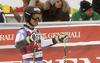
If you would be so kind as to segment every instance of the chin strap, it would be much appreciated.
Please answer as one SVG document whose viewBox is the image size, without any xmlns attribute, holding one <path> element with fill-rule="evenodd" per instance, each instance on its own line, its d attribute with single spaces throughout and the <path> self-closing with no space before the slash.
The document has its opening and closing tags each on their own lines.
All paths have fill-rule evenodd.
<svg viewBox="0 0 100 63">
<path fill-rule="evenodd" d="M 33 25 L 32 25 L 30 21 L 31 21 L 31 17 L 28 22 L 27 20 L 27 22 L 32 26 L 35 26 Z"/>
<path fill-rule="evenodd" d="M 28 22 L 31 26 L 35 26 L 33 25 L 29 22 Z"/>
</svg>

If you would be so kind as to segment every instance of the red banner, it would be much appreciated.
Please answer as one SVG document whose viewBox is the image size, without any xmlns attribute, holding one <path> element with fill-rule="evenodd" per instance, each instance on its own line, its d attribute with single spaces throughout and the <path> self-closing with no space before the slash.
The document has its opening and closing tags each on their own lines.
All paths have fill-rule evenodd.
<svg viewBox="0 0 100 63">
<path fill-rule="evenodd" d="M 48 27 L 42 28 L 38 28 L 42 34 L 42 36 L 46 39 L 52 38 L 60 34 L 66 33 L 67 35 L 67 32 L 70 36 L 68 42 L 66 43 L 67 47 L 66 46 L 67 50 L 67 63 L 99 63 L 100 61 L 100 53 L 99 55 L 100 49 L 99 51 L 100 45 L 100 34 L 99 36 L 100 30 L 100 26 L 96 26 L 92 25 L 94 26 L 81 26 L 65 27 L 52 27 L 46 28 Z M 55 45 L 57 46 L 47 48 L 43 48 L 43 51 L 44 63 L 64 63 L 64 55 L 65 57 L 64 52 L 65 52 L 64 49 L 63 45 L 65 44 L 61 43 L 59 44 Z M 0 62 L 7 62 L 5 61 L 9 62 L 8 61 L 15 63 L 12 61 L 20 61 L 18 62 L 20 63 L 21 60 L 22 62 L 22 59 L 20 51 L 15 49 L 16 48 L 12 48 L 8 49 L 7 48 L 3 49 L 0 49 Z M 14 45 L 14 41 L 16 34 L 18 30 L 19 29 L 1 29 L 0 32 L 0 46 L 13 45 Z"/>
</svg>

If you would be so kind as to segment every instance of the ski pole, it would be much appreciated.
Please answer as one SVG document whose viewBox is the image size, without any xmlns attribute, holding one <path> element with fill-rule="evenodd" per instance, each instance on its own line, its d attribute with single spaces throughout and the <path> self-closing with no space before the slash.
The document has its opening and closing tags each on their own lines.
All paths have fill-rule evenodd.
<svg viewBox="0 0 100 63">
<path fill-rule="evenodd" d="M 64 46 L 65 56 L 65 63 L 67 63 L 67 59 L 66 50 L 66 42 L 64 42 Z"/>
<path fill-rule="evenodd" d="M 36 44 L 37 42 L 35 41 L 38 41 L 41 34 L 39 33 L 35 33 L 36 39 L 35 37 L 34 46 L 34 52 L 33 59 L 33 63 L 35 63 L 35 56 L 36 48 Z"/>
<path fill-rule="evenodd" d="M 33 59 L 33 63 L 35 63 L 35 58 L 36 46 L 36 40 L 34 43 L 34 52 Z"/>
</svg>

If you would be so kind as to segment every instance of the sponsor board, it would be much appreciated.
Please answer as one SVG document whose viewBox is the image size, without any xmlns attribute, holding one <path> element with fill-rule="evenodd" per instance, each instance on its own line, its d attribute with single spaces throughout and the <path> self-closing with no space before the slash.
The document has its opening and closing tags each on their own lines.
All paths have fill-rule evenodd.
<svg viewBox="0 0 100 63">
<path fill-rule="evenodd" d="M 99 63 L 100 61 L 100 56 L 99 51 L 100 53 L 99 47 L 100 49 L 100 45 L 97 45 L 93 46 L 89 45 L 87 46 L 81 46 L 67 47 L 67 62 L 70 63 Z M 65 63 L 64 60 L 65 60 L 64 57 L 64 47 L 51 47 L 49 48 L 43 49 L 43 55 L 44 59 L 43 62 L 46 63 Z M 13 61 L 23 61 L 22 58 L 20 51 L 15 49 L 2 49 L 0 53 L 0 62 L 10 62 L 15 63 Z M 17 62 L 19 63 L 21 62 Z"/>
<path fill-rule="evenodd" d="M 36 28 L 39 29 L 42 34 L 43 37 L 46 39 L 49 39 L 52 38 L 58 35 L 57 35 L 65 33 L 64 34 L 67 34 L 68 33 L 70 36 L 68 42 L 66 44 L 67 47 L 66 48 L 67 48 L 67 61 L 68 63 L 99 63 L 100 62 L 100 54 L 99 54 L 100 51 L 99 48 L 100 48 L 100 43 L 99 42 L 100 42 L 100 36 L 99 33 L 100 33 L 100 26 L 91 25 L 91 26 L 73 26 L 73 27 L 67 27 L 67 26 L 61 27 L 59 26 L 59 27 L 49 27 L 49 28 L 45 27 L 44 28 Z M 13 47 L 11 48 L 8 47 L 10 45 L 14 46 L 14 40 L 17 32 L 17 33 L 18 29 L 0 29 L 0 46 L 8 46 L 5 48 L 2 49 L 2 47 L 0 47 L 1 49 L 0 49 L 0 62 L 4 63 L 3 62 L 11 62 L 11 63 L 14 63 L 13 61 L 20 61 L 18 63 L 20 63 L 22 61 L 22 57 L 20 52 L 20 50 L 18 50 Z M 43 48 L 43 57 L 44 57 L 44 60 L 43 61 L 44 61 L 44 63 L 64 63 L 64 47 L 63 46 L 64 44 L 63 43 L 60 43 L 52 47 L 48 47 L 48 48 Z M 8 47 L 9 49 L 6 48 Z M 14 62 L 17 63 L 17 62 Z"/>
<path fill-rule="evenodd" d="M 68 26 L 62 27 L 53 27 L 49 28 L 51 27 L 47 28 L 36 28 L 41 31 L 39 32 L 41 32 L 43 37 L 46 39 L 54 38 L 55 37 L 60 34 L 69 34 L 70 35 L 68 43 L 74 43 L 81 42 L 96 41 L 100 41 L 99 37 L 100 37 L 99 33 L 100 31 L 100 26 L 94 26 L 96 25 L 92 26 L 80 26 L 66 27 Z M 18 30 L 19 29 L 0 29 L 0 45 L 13 45 L 14 44 L 14 40 L 16 36 L 16 34 Z"/>
</svg>

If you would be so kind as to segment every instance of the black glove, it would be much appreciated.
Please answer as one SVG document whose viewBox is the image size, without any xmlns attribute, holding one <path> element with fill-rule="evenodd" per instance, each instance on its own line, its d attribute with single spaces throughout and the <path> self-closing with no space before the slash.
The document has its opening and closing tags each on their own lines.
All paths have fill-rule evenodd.
<svg viewBox="0 0 100 63">
<path fill-rule="evenodd" d="M 30 43 L 34 41 L 36 41 L 40 40 L 40 35 L 42 34 L 38 33 L 33 33 L 25 39 L 28 41 L 26 42 Z"/>
<path fill-rule="evenodd" d="M 62 34 L 60 35 L 59 35 L 54 38 L 53 39 L 54 44 L 59 42 L 63 42 L 61 43 L 66 42 L 68 41 L 68 39 L 69 35 L 67 34 Z"/>
</svg>

